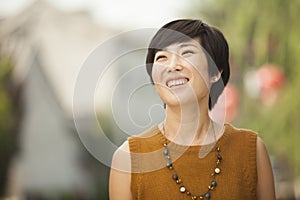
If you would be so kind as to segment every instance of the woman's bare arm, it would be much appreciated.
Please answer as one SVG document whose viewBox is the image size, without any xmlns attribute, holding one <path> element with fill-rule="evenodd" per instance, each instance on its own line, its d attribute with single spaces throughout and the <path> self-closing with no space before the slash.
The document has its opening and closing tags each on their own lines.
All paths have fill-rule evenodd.
<svg viewBox="0 0 300 200">
<path fill-rule="evenodd" d="M 258 177 L 257 188 L 257 199 L 260 200 L 274 200 L 276 199 L 275 195 L 275 191 L 274 180 L 272 169 L 268 153 L 265 145 L 261 138 L 258 137 L 257 142 L 257 173 Z"/>
<path fill-rule="evenodd" d="M 109 192 L 110 200 L 120 200 L 118 199 L 127 200 L 132 200 L 131 189 L 130 191 L 131 177 L 131 163 L 130 159 L 129 146 L 127 141 L 125 142 L 124 142 L 122 146 L 120 146 L 114 154 L 112 161 L 112 163 L 110 173 L 109 188 Z"/>
</svg>

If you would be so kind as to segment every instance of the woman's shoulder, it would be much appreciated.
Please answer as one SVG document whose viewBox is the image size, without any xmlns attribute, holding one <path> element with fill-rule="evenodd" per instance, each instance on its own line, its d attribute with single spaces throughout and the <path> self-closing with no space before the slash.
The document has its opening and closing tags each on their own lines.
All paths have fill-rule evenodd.
<svg viewBox="0 0 300 200">
<path fill-rule="evenodd" d="M 242 128 L 238 128 L 231 124 L 227 123 L 228 124 L 225 124 L 224 140 L 224 144 L 225 143 L 229 145 L 230 142 L 230 146 L 236 146 L 240 148 L 243 147 L 243 148 L 247 147 L 251 149 L 251 150 L 255 150 L 258 136 L 257 132 L 254 131 L 250 129 Z"/>
<path fill-rule="evenodd" d="M 157 141 L 162 139 L 162 137 L 163 137 L 159 128 L 158 125 L 154 125 L 151 127 L 139 134 L 130 136 L 127 140 L 128 140 L 130 146 L 131 145 L 134 143 L 148 143 L 157 142 Z"/>
<path fill-rule="evenodd" d="M 226 123 L 225 126 L 225 132 L 228 134 L 235 135 L 248 136 L 257 137 L 257 132 L 250 129 L 244 128 L 239 128 L 229 123 Z"/>
<path fill-rule="evenodd" d="M 159 125 L 153 125 L 153 126 L 141 133 L 137 135 L 130 136 L 127 140 L 129 145 L 129 148 L 131 152 L 147 152 L 156 150 L 162 146 L 159 144 L 163 144 L 163 140 L 164 138 L 158 126 Z"/>
</svg>

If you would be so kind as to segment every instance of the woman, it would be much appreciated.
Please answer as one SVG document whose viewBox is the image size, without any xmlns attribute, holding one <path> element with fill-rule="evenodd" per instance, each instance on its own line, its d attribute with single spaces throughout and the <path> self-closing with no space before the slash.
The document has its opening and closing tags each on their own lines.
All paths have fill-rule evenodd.
<svg viewBox="0 0 300 200">
<path fill-rule="evenodd" d="M 153 38 L 149 46 L 146 62 L 147 66 L 147 71 L 154 83 L 159 96 L 165 104 L 165 120 L 160 124 L 154 126 L 140 135 L 131 137 L 115 152 L 110 175 L 110 200 L 124 199 L 128 200 L 135 199 L 220 199 L 249 199 L 271 200 L 275 199 L 273 176 L 268 154 L 263 141 L 251 130 L 238 129 L 229 124 L 215 121 L 209 113 L 214 106 L 227 83 L 230 75 L 228 57 L 229 53 L 227 43 L 222 33 L 216 28 L 197 20 L 187 20 L 183 19 L 170 22 L 162 27 Z"/>
</svg>

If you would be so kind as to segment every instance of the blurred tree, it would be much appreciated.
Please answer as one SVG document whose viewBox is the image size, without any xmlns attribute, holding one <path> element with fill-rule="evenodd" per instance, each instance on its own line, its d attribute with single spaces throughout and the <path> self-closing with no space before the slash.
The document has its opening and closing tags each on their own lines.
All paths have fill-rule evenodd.
<svg viewBox="0 0 300 200">
<path fill-rule="evenodd" d="M 17 93 L 13 85 L 11 80 L 12 62 L 8 59 L 6 57 L 0 56 L 0 198 L 4 196 L 6 191 L 6 185 L 9 165 L 13 154 L 16 150 L 17 145 L 16 138 L 18 126 L 18 115 L 22 113 L 18 113 L 19 109 L 18 105 L 16 104 L 17 100 Z"/>
<path fill-rule="evenodd" d="M 298 154 L 300 151 L 300 147 L 297 143 L 300 139 L 300 135 L 298 132 L 300 125 L 298 121 L 300 117 L 298 110 L 300 107 L 300 102 L 297 97 L 300 90 L 300 36 L 300 28 L 298 20 L 300 16 L 300 1 L 296 0 L 282 1 L 284 0 L 268 0 L 264 1 L 254 0 L 250 1 L 228 0 L 203 0 L 199 1 L 193 1 L 189 14 L 192 17 L 201 18 L 208 22 L 215 25 L 221 29 L 228 41 L 230 48 L 230 57 L 232 69 L 232 76 L 231 81 L 237 84 L 242 95 L 240 113 L 239 119 L 235 122 L 240 126 L 247 127 L 258 131 L 260 135 L 265 141 L 272 155 L 287 155 L 292 165 L 293 163 L 296 174 L 300 176 L 300 158 Z M 258 68 L 266 63 L 273 63 L 281 67 L 286 74 L 288 83 L 280 95 L 279 101 L 271 107 L 267 107 L 247 96 L 243 86 L 243 81 L 245 73 L 249 70 Z"/>
</svg>

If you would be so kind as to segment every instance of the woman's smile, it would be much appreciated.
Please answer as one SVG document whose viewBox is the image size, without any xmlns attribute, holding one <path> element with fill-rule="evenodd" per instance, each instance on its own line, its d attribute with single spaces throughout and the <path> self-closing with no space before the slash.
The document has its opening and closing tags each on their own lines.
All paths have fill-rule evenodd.
<svg viewBox="0 0 300 200">
<path fill-rule="evenodd" d="M 178 86 L 182 86 L 186 84 L 187 82 L 188 84 L 189 79 L 185 77 L 172 77 L 174 78 L 170 78 L 169 81 L 168 79 L 166 83 L 167 87 L 172 88 L 177 88 Z"/>
</svg>

